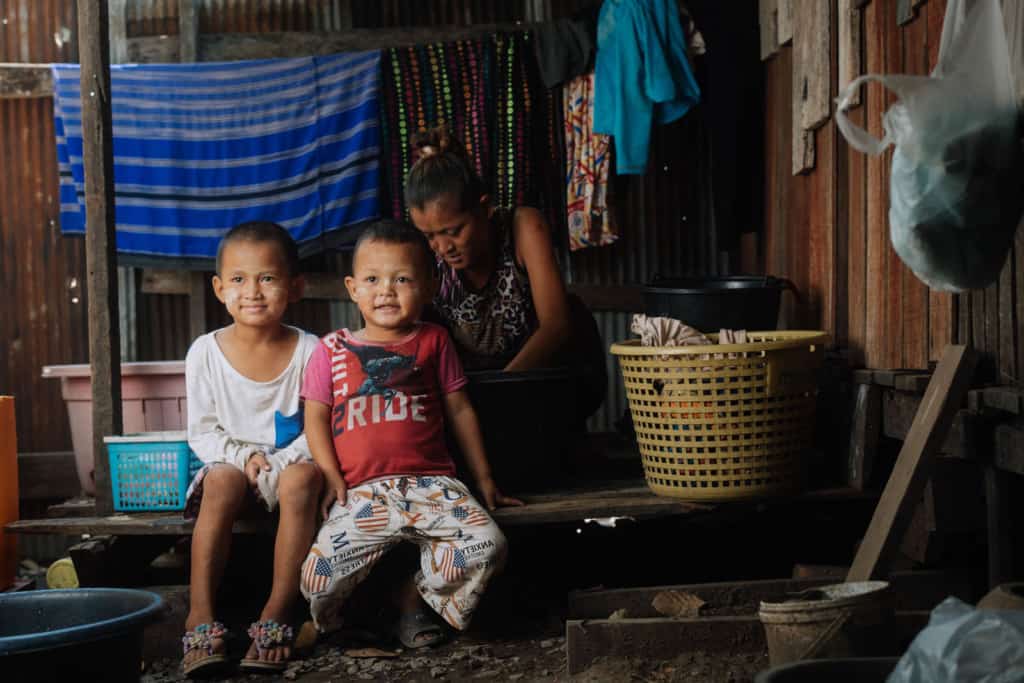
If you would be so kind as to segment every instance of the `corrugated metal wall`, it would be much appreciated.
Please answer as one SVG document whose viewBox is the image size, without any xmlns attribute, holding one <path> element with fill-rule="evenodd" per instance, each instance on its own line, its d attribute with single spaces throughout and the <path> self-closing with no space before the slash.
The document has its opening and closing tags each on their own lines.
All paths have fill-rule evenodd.
<svg viewBox="0 0 1024 683">
<path fill-rule="evenodd" d="M 3 237 L 4 263 L 0 264 L 6 283 L 33 277 L 35 291 L 47 292 L 45 315 L 25 302 L 9 304 L 19 309 L 17 315 L 0 314 L 0 327 L 33 316 L 44 321 L 38 338 L 21 338 L 35 356 L 6 354 L 9 360 L 0 379 L 0 390 L 31 397 L 40 410 L 20 411 L 21 450 L 55 450 L 71 448 L 58 387 L 37 378 L 42 364 L 87 361 L 84 295 L 78 294 L 78 304 L 62 294 L 70 276 L 84 282 L 84 259 L 81 241 L 60 237 L 56 224 L 56 206 L 46 203 L 56 195 L 57 177 L 53 159 L 51 100 L 0 101 L 0 169 L 25 167 L 28 186 L 7 187 L 0 198 L 0 233 Z M 711 220 L 705 174 L 697 172 L 705 123 L 696 112 L 673 125 L 656 129 L 652 141 L 652 170 L 647 176 L 622 178 L 614 183 L 624 236 L 613 246 L 574 253 L 568 258 L 571 281 L 584 284 L 643 283 L 655 275 L 715 273 L 718 256 Z M 584 0 L 524 0 L 500 3 L 489 0 L 384 0 L 380 2 L 338 0 L 201 0 L 200 29 L 203 33 L 327 30 L 530 21 L 567 16 L 588 2 Z M 0 28 L 0 60 L 34 62 L 77 61 L 73 0 L 0 0 L 0 16 L 9 21 Z M 136 342 L 139 361 L 182 358 L 189 345 L 187 297 L 136 293 Z M 177 34 L 177 0 L 133 0 L 127 3 L 128 37 Z M 291 311 L 290 321 L 320 334 L 338 325 L 358 323 L 352 305 L 307 301 Z M 594 431 L 610 430 L 625 406 L 617 365 L 609 358 L 609 401 L 590 424 Z M 608 344 L 628 337 L 628 315 L 599 312 L 597 321 Z M 39 251 L 40 240 L 49 248 L 44 272 L 24 277 L 5 265 L 12 258 L 27 265 Z M 223 309 L 210 294 L 208 301 L 208 326 L 225 321 Z M 323 255 L 308 267 L 340 270 L 341 258 Z M 0 348 L 9 349 L 15 336 L 3 334 Z M 14 145 L 5 138 L 15 135 Z"/>
<path fill-rule="evenodd" d="M 57 176 L 51 100 L 45 99 L 0 100 L 0 279 L 4 292 L 0 321 L 0 392 L 16 396 L 18 448 L 26 452 L 70 449 L 70 433 L 58 381 L 40 379 L 41 366 L 49 364 L 85 362 L 89 355 L 84 290 L 86 272 L 83 240 L 61 238 L 58 228 Z M 0 0 L 0 62 L 47 62 L 75 60 L 77 55 L 75 7 L 60 0 Z"/>
</svg>

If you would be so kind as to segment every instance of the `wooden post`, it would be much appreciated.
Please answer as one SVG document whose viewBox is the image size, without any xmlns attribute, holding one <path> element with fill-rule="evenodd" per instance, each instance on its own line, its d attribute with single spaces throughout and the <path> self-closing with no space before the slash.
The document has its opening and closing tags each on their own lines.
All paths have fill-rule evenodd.
<svg viewBox="0 0 1024 683">
<path fill-rule="evenodd" d="M 109 36 L 110 42 L 109 47 L 110 63 L 124 63 L 128 61 L 127 46 L 128 48 L 127 31 L 126 0 L 108 0 L 108 14 Z"/>
<path fill-rule="evenodd" d="M 17 535 L 3 530 L 2 525 L 17 520 L 19 515 L 19 486 L 15 410 L 15 399 L 11 396 L 0 396 L 0 591 L 4 591 L 15 582 L 18 559 L 17 544 Z"/>
<path fill-rule="evenodd" d="M 198 61 L 198 14 L 195 0 L 178 0 L 179 20 L 179 61 L 183 63 Z M 203 272 L 191 272 L 189 280 L 189 304 L 190 336 L 193 340 L 206 332 L 206 307 L 205 307 L 207 279 Z"/>
<path fill-rule="evenodd" d="M 198 61 L 198 30 L 199 24 L 196 0 L 178 0 L 179 15 L 179 61 L 183 63 Z"/>
<path fill-rule="evenodd" d="M 1011 502 L 1012 497 L 1010 489 L 1014 475 L 1000 470 L 992 466 L 986 466 L 984 470 L 987 520 L 988 564 L 988 580 L 990 589 L 1015 578 L 1013 562 L 1014 546 L 1012 528 L 1013 516 Z"/>
<path fill-rule="evenodd" d="M 846 474 L 847 484 L 858 490 L 864 490 L 869 484 L 877 451 L 882 421 L 882 388 L 874 384 L 858 384 Z"/>
<path fill-rule="evenodd" d="M 195 340 L 199 336 L 205 333 L 206 329 L 205 314 L 206 316 L 205 303 L 206 289 L 208 281 L 203 272 L 195 271 L 189 273 L 189 312 L 190 334 L 191 340 Z"/>
<path fill-rule="evenodd" d="M 114 190 L 107 2 L 103 0 L 79 0 L 77 7 L 78 14 L 80 77 L 82 105 L 83 161 L 85 182 L 89 349 L 92 381 L 93 453 L 95 465 L 96 504 L 97 514 L 109 514 L 112 510 L 109 468 L 103 437 L 122 433 L 119 311 L 116 266 L 115 205 Z"/>
</svg>

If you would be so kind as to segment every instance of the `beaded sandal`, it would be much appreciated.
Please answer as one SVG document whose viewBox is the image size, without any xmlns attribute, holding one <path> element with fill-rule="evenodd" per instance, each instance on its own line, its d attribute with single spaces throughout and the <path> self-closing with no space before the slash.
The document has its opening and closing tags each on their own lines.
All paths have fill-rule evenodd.
<svg viewBox="0 0 1024 683">
<path fill-rule="evenodd" d="M 183 672 L 187 677 L 194 674 L 207 673 L 214 669 L 222 667 L 227 661 L 226 647 L 220 652 L 214 652 L 213 645 L 213 640 L 218 639 L 227 640 L 228 632 L 222 623 L 215 621 L 211 623 L 198 625 L 192 631 L 187 631 L 182 638 L 183 652 Z M 189 653 L 197 650 L 205 651 L 205 655 L 185 664 L 184 659 Z"/>
<path fill-rule="evenodd" d="M 240 666 L 243 670 L 256 671 L 283 671 L 289 663 L 285 660 L 279 661 L 268 661 L 263 659 L 264 653 L 274 648 L 286 646 L 291 646 L 294 640 L 294 633 L 291 626 L 280 624 L 273 620 L 253 622 L 248 629 L 248 633 L 256 647 L 257 658 L 245 658 L 241 660 Z"/>
</svg>

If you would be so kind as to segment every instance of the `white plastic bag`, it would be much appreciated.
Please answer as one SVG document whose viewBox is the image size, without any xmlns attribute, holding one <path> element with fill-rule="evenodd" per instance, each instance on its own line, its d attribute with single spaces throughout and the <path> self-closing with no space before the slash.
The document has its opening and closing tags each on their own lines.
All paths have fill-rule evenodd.
<svg viewBox="0 0 1024 683">
<path fill-rule="evenodd" d="M 890 181 L 890 230 L 894 250 L 917 277 L 934 289 L 956 291 L 985 287 L 998 277 L 1024 209 L 1024 158 L 1019 137 L 1017 99 L 999 0 L 948 0 L 937 65 L 930 76 L 866 75 L 852 81 L 837 98 L 837 124 L 853 148 L 877 156 L 890 144 L 895 144 Z M 880 140 L 853 124 L 845 114 L 851 97 L 861 83 L 877 80 L 900 97 L 883 116 L 884 137 Z"/>
<path fill-rule="evenodd" d="M 976 609 L 950 596 L 932 611 L 928 626 L 918 634 L 889 677 L 886 683 L 1020 683 L 1024 678 L 1024 611 Z"/>
</svg>

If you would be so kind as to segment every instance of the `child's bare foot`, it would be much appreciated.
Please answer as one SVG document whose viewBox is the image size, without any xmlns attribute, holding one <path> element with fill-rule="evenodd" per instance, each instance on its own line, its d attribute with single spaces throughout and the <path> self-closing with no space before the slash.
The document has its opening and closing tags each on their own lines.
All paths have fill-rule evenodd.
<svg viewBox="0 0 1024 683">
<path fill-rule="evenodd" d="M 186 676 L 190 676 L 208 672 L 215 668 L 221 668 L 227 661 L 227 647 L 226 643 L 227 631 L 222 624 L 213 620 L 211 616 L 197 617 L 190 615 L 186 622 L 186 632 L 182 639 L 183 647 L 182 669 Z"/>
<path fill-rule="evenodd" d="M 283 670 L 291 658 L 294 639 L 294 633 L 292 628 L 264 614 L 259 621 L 252 623 L 247 634 L 252 638 L 252 642 L 246 655 L 241 662 L 241 667 L 248 670 L 275 671 Z"/>
</svg>

